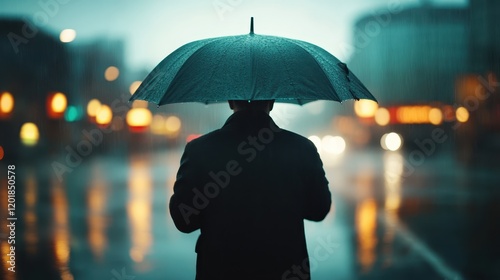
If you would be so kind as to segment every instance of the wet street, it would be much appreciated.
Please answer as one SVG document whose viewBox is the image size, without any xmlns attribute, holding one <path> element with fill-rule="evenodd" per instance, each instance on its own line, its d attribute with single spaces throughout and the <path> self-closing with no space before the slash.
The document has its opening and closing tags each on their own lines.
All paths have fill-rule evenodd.
<svg viewBox="0 0 500 280">
<path fill-rule="evenodd" d="M 500 175 L 492 168 L 467 168 L 457 163 L 453 155 L 446 152 L 437 153 L 416 164 L 411 164 L 405 154 L 366 149 L 361 151 L 350 150 L 337 159 L 331 155 L 322 155 L 334 202 L 331 211 L 322 223 L 306 222 L 306 232 L 313 279 L 500 279 L 500 187 Z M 58 180 L 51 167 L 52 160 L 41 162 L 16 164 L 17 184 L 16 275 L 8 271 L 7 254 L 10 246 L 2 239 L 2 279 L 76 279 L 89 280 L 100 279 L 127 280 L 172 279 L 177 280 L 194 279 L 196 254 L 194 248 L 198 233 L 184 234 L 176 230 L 168 212 L 168 202 L 181 154 L 181 150 L 159 150 L 128 155 L 118 154 L 96 155 L 83 159 L 81 164 Z M 6 222 L 6 194 L 1 193 L 1 220 Z M 10 234 L 4 225 L 0 233 L 5 237 Z M 7 181 L 2 179 L 2 190 L 6 190 Z M 4 161 L 0 166 L 3 171 L 7 168 Z"/>
</svg>

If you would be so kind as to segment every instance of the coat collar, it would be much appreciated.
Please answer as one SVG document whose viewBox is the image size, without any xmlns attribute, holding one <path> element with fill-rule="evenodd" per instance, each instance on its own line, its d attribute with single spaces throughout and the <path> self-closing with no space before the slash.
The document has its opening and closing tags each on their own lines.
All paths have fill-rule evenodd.
<svg viewBox="0 0 500 280">
<path fill-rule="evenodd" d="M 279 128 L 278 127 L 270 116 L 266 113 L 262 111 L 257 111 L 244 110 L 233 113 L 227 120 L 222 128 L 228 128 L 242 130 L 251 130 L 269 127 Z"/>
</svg>

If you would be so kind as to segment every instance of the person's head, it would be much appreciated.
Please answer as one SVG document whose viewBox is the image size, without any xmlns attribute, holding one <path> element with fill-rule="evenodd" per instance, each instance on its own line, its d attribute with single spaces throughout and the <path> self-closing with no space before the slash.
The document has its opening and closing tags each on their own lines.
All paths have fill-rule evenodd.
<svg viewBox="0 0 500 280">
<path fill-rule="evenodd" d="M 257 111 L 263 111 L 267 113 L 268 114 L 273 109 L 274 101 L 275 100 L 252 100 L 254 101 L 246 100 L 229 100 L 228 102 L 230 107 L 234 112 L 246 110 Z"/>
</svg>

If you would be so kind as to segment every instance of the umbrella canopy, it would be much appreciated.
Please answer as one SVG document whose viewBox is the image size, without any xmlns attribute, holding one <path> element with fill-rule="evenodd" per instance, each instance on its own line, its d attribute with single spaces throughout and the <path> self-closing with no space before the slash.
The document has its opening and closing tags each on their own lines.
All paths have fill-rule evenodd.
<svg viewBox="0 0 500 280">
<path fill-rule="evenodd" d="M 215 103 L 230 100 L 273 100 L 280 102 L 303 104 L 317 100 L 331 100 L 340 102 L 350 99 L 370 99 L 376 101 L 374 97 L 344 63 L 322 48 L 307 42 L 281 37 L 260 35 L 254 34 L 252 17 L 250 34 L 245 35 L 220 37 L 195 41 L 182 46 L 173 52 L 157 65 L 153 71 L 147 76 L 130 100 L 146 100 L 159 105 L 189 102 Z"/>
</svg>

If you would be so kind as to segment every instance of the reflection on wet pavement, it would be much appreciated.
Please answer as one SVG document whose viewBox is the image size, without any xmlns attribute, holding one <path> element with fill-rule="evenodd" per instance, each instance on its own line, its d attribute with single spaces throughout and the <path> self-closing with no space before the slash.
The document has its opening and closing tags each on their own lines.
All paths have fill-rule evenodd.
<svg viewBox="0 0 500 280">
<path fill-rule="evenodd" d="M 138 157 L 132 157 L 130 161 L 131 168 L 129 174 L 129 199 L 127 205 L 127 212 L 130 223 L 131 241 L 130 258 L 143 269 L 147 268 L 147 263 L 144 258 L 148 255 L 153 240 L 152 233 L 152 189 L 151 168 L 148 163 L 147 159 Z"/>
<path fill-rule="evenodd" d="M 367 273 L 370 271 L 375 260 L 375 250 L 377 243 L 376 231 L 377 223 L 377 205 L 374 199 L 367 199 L 359 203 L 356 209 L 356 226 L 358 246 L 358 260 L 361 266 L 362 273 Z"/>
<path fill-rule="evenodd" d="M 68 221 L 68 215 L 69 211 L 65 187 L 64 187 L 60 181 L 54 179 L 52 182 L 52 204 L 54 209 L 53 214 L 53 219 L 54 223 L 52 228 L 54 232 L 53 239 L 53 243 L 57 267 L 59 268 L 62 280 L 72 280 L 73 276 L 68 266 L 71 248 L 70 245 L 70 240 L 71 236 Z"/>
<path fill-rule="evenodd" d="M 89 231 L 88 238 L 91 249 L 95 259 L 100 260 L 103 258 L 104 252 L 107 246 L 108 240 L 106 233 L 108 220 L 106 210 L 108 196 L 106 183 L 103 171 L 96 166 L 92 166 L 92 174 L 90 183 L 88 187 L 88 211 L 87 216 Z"/>
<path fill-rule="evenodd" d="M 366 151 L 335 159 L 326 158 L 326 169 L 333 197 L 332 209 L 322 223 L 306 222 L 306 234 L 311 263 L 311 272 L 314 279 L 399 279 L 411 274 L 415 279 L 467 279 L 468 275 L 480 274 L 493 275 L 494 271 L 478 272 L 481 264 L 474 262 L 464 264 L 464 258 L 475 251 L 483 263 L 487 257 L 494 260 L 486 251 L 472 246 L 497 243 L 492 235 L 499 227 L 487 219 L 477 219 L 472 213 L 498 209 L 491 204 L 498 191 L 493 191 L 491 177 L 486 173 L 464 172 L 458 175 L 448 171 L 437 173 L 435 168 L 450 163 L 438 158 L 410 174 L 405 172 L 405 156 L 397 152 L 381 153 Z M 135 277 L 139 279 L 194 279 L 196 255 L 194 249 L 198 233 L 184 234 L 176 231 L 168 212 L 168 203 L 182 151 L 170 151 L 91 158 L 62 181 L 56 179 L 45 164 L 34 166 L 26 165 L 22 182 L 23 192 L 19 207 L 18 251 L 17 256 L 20 279 L 115 279 Z M 2 239 L 1 246 L 3 279 L 14 279 L 12 274 L 6 273 L 9 245 Z M 0 206 L 6 207 L 5 194 L 0 194 Z M 5 237 L 8 233 L 5 227 L 0 232 Z M 3 179 L 0 183 L 4 189 L 7 183 Z M 481 229 L 475 233 L 471 226 Z"/>
</svg>

